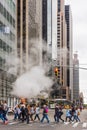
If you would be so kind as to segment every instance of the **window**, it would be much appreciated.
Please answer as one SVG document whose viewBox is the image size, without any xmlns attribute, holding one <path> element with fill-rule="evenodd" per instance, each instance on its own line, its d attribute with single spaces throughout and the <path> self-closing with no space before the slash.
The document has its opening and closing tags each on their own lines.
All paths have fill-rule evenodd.
<svg viewBox="0 0 87 130">
<path fill-rule="evenodd" d="M 13 27 L 15 27 L 15 20 L 13 18 Z"/>
<path fill-rule="evenodd" d="M 5 59 L 2 59 L 0 56 L 0 65 L 1 67 L 3 63 L 4 64 L 5 63 Z"/>
<path fill-rule="evenodd" d="M 3 42 L 3 50 L 6 51 L 6 44 L 7 43 Z"/>
<path fill-rule="evenodd" d="M 0 48 L 2 48 L 2 40 L 0 38 Z"/>
<path fill-rule="evenodd" d="M 12 16 L 10 14 L 10 22 L 12 25 Z"/>
<path fill-rule="evenodd" d="M 0 2 L 0 11 L 2 15 L 3 13 L 3 6 Z"/>
<path fill-rule="evenodd" d="M 6 9 L 4 7 L 4 16 L 6 19 Z"/>
<path fill-rule="evenodd" d="M 2 66 L 2 58 L 0 56 L 0 66 Z"/>
<path fill-rule="evenodd" d="M 9 12 L 7 10 L 7 19 L 9 22 Z"/>
<path fill-rule="evenodd" d="M 66 89 L 62 90 L 62 94 L 66 94 L 66 90 L 64 90 Z"/>
<path fill-rule="evenodd" d="M 14 41 L 15 40 L 15 36 L 11 31 L 10 33 L 10 40 Z"/>
</svg>

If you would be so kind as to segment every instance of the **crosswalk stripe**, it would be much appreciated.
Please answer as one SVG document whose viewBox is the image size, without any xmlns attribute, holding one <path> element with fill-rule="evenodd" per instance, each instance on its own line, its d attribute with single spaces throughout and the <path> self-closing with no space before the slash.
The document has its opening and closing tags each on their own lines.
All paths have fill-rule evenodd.
<svg viewBox="0 0 87 130">
<path fill-rule="evenodd" d="M 79 122 L 75 123 L 72 127 L 74 127 L 74 128 L 78 126 Z"/>
<path fill-rule="evenodd" d="M 83 123 L 82 127 L 85 128 L 87 127 L 87 123 Z"/>
<path fill-rule="evenodd" d="M 87 122 L 81 122 L 83 123 L 77 122 L 64 122 L 63 126 L 64 125 L 66 125 L 66 126 L 70 124 L 70 126 L 74 128 L 79 126 L 79 124 L 83 126 L 81 127 L 84 128 L 81 130 L 85 130 L 84 129 L 86 130 L 87 130 L 86 127 L 87 129 Z M 26 121 L 25 123 L 15 122 L 9 122 L 8 125 L 26 125 Z M 49 125 L 52 127 L 55 127 L 57 125 L 53 123 L 50 124 L 46 123 L 47 124 L 40 124 L 41 127 L 45 127 Z M 29 126 L 32 126 L 38 124 L 36 123 L 32 124 L 29 124 Z"/>
<path fill-rule="evenodd" d="M 30 126 L 34 126 L 32 124 L 28 124 Z"/>
<path fill-rule="evenodd" d="M 50 124 L 41 124 L 40 126 L 45 127 L 43 126 L 48 126 Z"/>
<path fill-rule="evenodd" d="M 58 124 L 52 124 L 49 126 L 54 127 Z"/>
<path fill-rule="evenodd" d="M 71 122 L 64 122 L 65 125 L 67 125 Z"/>
<path fill-rule="evenodd" d="M 76 123 L 74 122 L 73 120 L 72 124 Z"/>
<path fill-rule="evenodd" d="M 7 123 L 10 125 L 18 124 L 18 122 L 9 122 L 11 123 Z"/>
</svg>

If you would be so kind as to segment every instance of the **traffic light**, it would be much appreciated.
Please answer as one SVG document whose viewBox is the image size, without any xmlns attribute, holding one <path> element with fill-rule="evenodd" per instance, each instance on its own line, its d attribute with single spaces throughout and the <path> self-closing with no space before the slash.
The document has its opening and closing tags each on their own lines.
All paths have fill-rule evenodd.
<svg viewBox="0 0 87 130">
<path fill-rule="evenodd" d="M 58 69 L 57 66 L 54 70 L 55 76 L 58 76 Z"/>
</svg>

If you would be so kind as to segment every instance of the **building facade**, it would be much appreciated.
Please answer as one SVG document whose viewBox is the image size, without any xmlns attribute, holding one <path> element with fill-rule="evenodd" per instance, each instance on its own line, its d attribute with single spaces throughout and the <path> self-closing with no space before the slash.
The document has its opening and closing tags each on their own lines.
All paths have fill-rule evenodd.
<svg viewBox="0 0 87 130">
<path fill-rule="evenodd" d="M 7 1 L 3 0 L 4 1 L 0 0 L 0 100 L 8 100 L 10 106 L 13 99 L 14 100 L 10 93 L 12 89 L 12 83 L 13 83 L 15 79 L 15 75 L 10 73 L 9 70 L 11 66 L 11 62 L 9 62 L 10 59 L 16 47 L 15 44 L 15 16 L 16 18 L 15 9 L 15 5 L 16 3 L 12 0 Z"/>
<path fill-rule="evenodd" d="M 52 60 L 52 66 L 53 68 L 56 67 L 58 68 L 58 76 L 55 76 L 54 71 L 54 69 L 52 69 L 52 75 L 55 79 L 56 81 L 57 79 L 61 87 L 61 93 L 62 93 L 60 98 L 65 98 L 73 100 L 73 68 L 70 67 L 73 67 L 73 54 L 72 56 L 73 50 L 72 33 L 72 16 L 70 8 L 70 6 L 65 6 L 64 0 L 55 0 L 55 2 L 52 0 L 47 0 L 47 38 L 48 52 L 49 50 L 51 51 L 51 55 L 50 56 Z"/>
<path fill-rule="evenodd" d="M 42 38 L 47 44 L 47 0 L 42 0 Z"/>
<path fill-rule="evenodd" d="M 57 54 L 56 65 L 58 69 L 58 74 L 55 78 L 57 79 L 60 86 L 61 86 L 60 91 L 61 91 L 61 95 L 60 98 L 64 98 L 73 100 L 73 54 L 72 56 L 73 51 L 72 34 L 72 17 L 71 13 L 70 6 L 65 6 L 64 2 L 66 1 L 62 0 L 57 0 Z"/>
<path fill-rule="evenodd" d="M 67 87 L 67 66 L 66 68 L 67 64 L 67 36 L 66 38 L 67 34 L 67 27 L 65 17 L 65 7 L 64 0 L 57 0 L 58 4 L 57 2 L 57 8 L 58 6 L 57 11 L 57 59 L 58 73 L 58 77 L 59 85 L 60 83 L 64 92 L 64 87 L 65 89 L 65 96 L 63 96 L 63 93 L 61 98 L 65 98 L 68 97 L 69 99 L 68 95 L 66 97 L 67 92 L 68 94 L 67 90 L 68 90 Z"/>
<path fill-rule="evenodd" d="M 74 54 L 73 67 L 73 93 L 74 101 L 79 101 L 79 65 L 78 54 L 76 53 Z"/>
<path fill-rule="evenodd" d="M 20 74 L 29 69 L 28 63 L 29 65 L 29 59 L 30 49 L 33 43 L 32 44 L 32 40 L 35 44 L 36 40 L 37 40 L 40 45 L 40 52 L 39 57 L 40 55 L 40 61 L 37 62 L 41 64 L 42 60 L 41 50 L 42 46 L 41 48 L 42 40 L 42 1 L 38 0 L 39 1 L 35 0 L 17 0 L 17 4 L 16 8 L 17 20 L 16 24 L 17 34 L 17 54 L 20 59 L 20 69 L 19 67 L 20 72 L 19 72 Z M 24 65 L 25 62 L 25 67 Z M 36 46 L 38 46 L 37 44 Z"/>
<path fill-rule="evenodd" d="M 57 0 L 52 1 L 54 0 L 47 0 L 47 37 L 48 51 L 49 51 L 51 45 L 52 51 L 51 49 L 52 55 L 52 61 L 56 60 L 54 61 L 56 61 L 57 57 L 57 29 L 56 31 L 57 25 Z"/>
<path fill-rule="evenodd" d="M 72 15 L 70 5 L 65 5 L 65 16 L 67 27 L 67 33 L 66 31 L 67 35 L 67 53 L 68 51 L 67 56 L 67 67 L 68 65 L 67 70 L 67 86 L 70 88 L 71 92 L 71 97 L 70 97 L 73 102 L 73 47 L 72 32 Z"/>
</svg>

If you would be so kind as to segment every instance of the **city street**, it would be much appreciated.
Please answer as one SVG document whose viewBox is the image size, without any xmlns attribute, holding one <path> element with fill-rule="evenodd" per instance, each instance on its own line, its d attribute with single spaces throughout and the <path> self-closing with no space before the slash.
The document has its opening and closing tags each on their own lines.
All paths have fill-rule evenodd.
<svg viewBox="0 0 87 130">
<path fill-rule="evenodd" d="M 62 123 L 61 120 L 59 123 L 55 123 L 53 119 L 54 110 L 50 110 L 49 113 L 50 122 L 49 124 L 44 121 L 44 123 L 41 123 L 37 121 L 33 122 L 30 122 L 30 124 L 26 124 L 26 122 L 22 123 L 17 121 L 13 121 L 12 118 L 14 117 L 10 116 L 8 117 L 10 120 L 8 124 L 6 125 L 4 125 L 0 123 L 0 130 L 59 130 L 57 129 L 62 130 L 75 130 L 73 129 L 78 130 L 87 130 L 87 111 L 86 109 L 82 111 L 80 116 L 81 122 L 73 122 L 69 123 L 71 122 L 66 122 Z M 65 115 L 63 115 L 63 118 L 65 118 Z"/>
<path fill-rule="evenodd" d="M 80 1 L 78 0 L 0 0 L 0 130 L 75 130 L 87 130 L 87 59 L 86 61 L 87 55 L 87 16 L 86 18 L 87 10 L 87 0 Z"/>
</svg>

